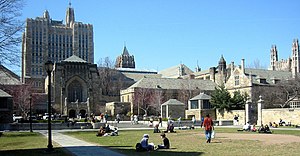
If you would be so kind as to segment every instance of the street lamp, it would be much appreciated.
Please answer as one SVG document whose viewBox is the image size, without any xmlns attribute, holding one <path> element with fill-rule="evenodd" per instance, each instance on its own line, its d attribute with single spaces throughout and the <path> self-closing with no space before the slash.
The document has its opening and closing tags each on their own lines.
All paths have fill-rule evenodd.
<svg viewBox="0 0 300 156">
<path fill-rule="evenodd" d="M 32 106 L 31 108 L 32 102 L 32 96 L 31 93 L 29 98 L 30 102 L 30 115 L 29 119 L 30 125 L 30 132 L 33 132 L 32 127 Z"/>
<path fill-rule="evenodd" d="M 53 148 L 51 136 L 51 73 L 53 69 L 53 65 L 52 61 L 48 60 L 45 64 L 45 69 L 47 73 L 48 77 L 48 144 L 47 148 L 48 147 L 47 151 L 49 152 L 53 151 Z"/>
</svg>

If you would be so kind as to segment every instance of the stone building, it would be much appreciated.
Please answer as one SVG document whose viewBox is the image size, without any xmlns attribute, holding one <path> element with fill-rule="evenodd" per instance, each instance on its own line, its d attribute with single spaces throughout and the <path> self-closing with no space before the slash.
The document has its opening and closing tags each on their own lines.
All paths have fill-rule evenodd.
<svg viewBox="0 0 300 156">
<path fill-rule="evenodd" d="M 50 16 L 49 12 L 46 10 L 42 17 L 36 17 L 35 19 L 29 18 L 26 21 L 25 30 L 23 34 L 22 53 L 22 70 L 21 77 L 23 83 L 27 83 L 29 78 L 33 82 L 35 91 L 38 92 L 44 92 L 44 80 L 47 74 L 44 70 L 44 63 L 49 60 L 53 62 L 57 62 L 65 59 L 73 55 L 75 55 L 88 62 L 89 63 L 94 63 L 94 53 L 93 30 L 93 26 L 90 24 L 85 24 L 81 22 L 76 22 L 75 19 L 74 9 L 70 5 L 67 9 L 65 23 L 61 20 L 53 20 Z"/>
<path fill-rule="evenodd" d="M 284 59 L 280 60 L 278 60 L 278 53 L 276 45 L 272 45 L 270 52 L 270 65 L 269 70 L 282 71 L 287 71 L 292 72 L 294 78 L 297 74 L 298 73 L 300 72 L 300 53 L 299 48 L 298 39 L 294 39 L 292 45 L 292 58 L 289 58 L 285 60 Z"/>
<path fill-rule="evenodd" d="M 234 66 L 234 65 L 233 61 L 229 67 L 228 67 L 224 58 L 223 55 L 222 55 L 218 63 L 218 66 L 216 67 L 212 67 L 207 70 L 199 71 L 193 72 L 195 73 L 189 74 L 195 79 L 210 80 L 214 82 L 218 85 L 225 84 L 228 78 L 230 77 L 232 66 Z M 192 77 L 190 76 L 185 76 L 182 78 L 187 78 Z"/>
<path fill-rule="evenodd" d="M 159 71 L 159 73 L 162 77 L 163 78 L 179 78 L 183 76 L 192 74 L 193 72 L 192 70 L 187 67 L 187 66 L 183 64 L 180 64 L 175 66 Z"/>
<path fill-rule="evenodd" d="M 55 63 L 51 81 L 52 81 L 53 87 L 52 99 L 53 103 L 53 108 L 55 112 L 63 115 L 67 115 L 70 117 L 76 117 L 79 113 L 83 116 L 86 114 L 90 115 L 92 113 L 98 113 L 102 110 L 103 113 L 105 105 L 100 103 L 101 95 L 101 91 L 99 82 L 100 76 L 97 70 L 96 64 L 92 64 L 74 55 L 64 60 Z M 46 81 L 47 84 L 47 78 Z"/>
<path fill-rule="evenodd" d="M 128 50 L 127 50 L 126 46 L 124 46 L 123 53 L 119 56 L 117 57 L 115 67 L 118 68 L 135 68 L 135 63 L 134 56 L 129 54 Z"/>
<path fill-rule="evenodd" d="M 196 120 L 201 120 L 202 116 L 203 118 L 207 115 L 205 114 L 210 114 L 210 115 L 214 120 L 215 118 L 215 111 L 212 107 L 210 102 L 211 96 L 208 95 L 203 93 L 200 93 L 200 94 L 190 99 L 189 98 L 188 104 L 188 108 L 189 109 L 185 110 L 186 114 L 186 118 L 192 118 L 192 116 L 194 116 Z"/>
<path fill-rule="evenodd" d="M 176 118 L 181 118 L 179 117 L 184 118 L 185 116 L 185 104 L 175 99 L 169 99 L 169 100 L 162 104 L 161 107 L 161 117 L 164 118 L 169 118 L 167 117 Z"/>
<path fill-rule="evenodd" d="M 192 97 L 200 93 L 200 92 L 204 92 L 209 93 L 213 91 L 216 85 L 215 83 L 209 80 L 182 79 L 166 78 L 148 78 L 146 77 L 141 79 L 131 86 L 126 89 L 120 91 L 121 102 L 131 102 L 131 112 L 138 115 L 146 113 L 141 110 L 136 108 L 142 108 L 142 104 L 146 109 L 146 105 L 151 105 L 153 113 L 156 112 L 160 112 L 160 105 L 170 99 L 176 99 L 184 103 L 187 109 L 187 101 Z"/>
<path fill-rule="evenodd" d="M 0 89 L 0 124 L 7 123 L 11 123 L 13 120 L 13 97 L 7 93 Z"/>
</svg>

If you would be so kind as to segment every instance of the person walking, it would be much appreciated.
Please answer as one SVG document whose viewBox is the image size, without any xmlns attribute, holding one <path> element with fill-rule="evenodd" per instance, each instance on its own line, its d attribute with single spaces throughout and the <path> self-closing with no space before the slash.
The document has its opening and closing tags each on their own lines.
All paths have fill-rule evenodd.
<svg viewBox="0 0 300 156">
<path fill-rule="evenodd" d="M 211 119 L 209 114 L 207 114 L 203 122 L 203 126 L 205 130 L 206 142 L 206 143 L 210 143 L 211 142 L 211 138 L 212 130 L 214 130 L 213 124 L 213 120 Z"/>
</svg>

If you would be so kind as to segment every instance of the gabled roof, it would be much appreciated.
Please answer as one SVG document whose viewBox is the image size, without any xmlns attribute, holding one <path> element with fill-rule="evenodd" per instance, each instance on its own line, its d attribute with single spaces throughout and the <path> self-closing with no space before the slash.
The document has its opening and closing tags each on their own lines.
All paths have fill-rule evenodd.
<svg viewBox="0 0 300 156">
<path fill-rule="evenodd" d="M 210 100 L 211 98 L 212 97 L 208 95 L 203 93 L 200 93 L 200 94 L 190 99 L 191 100 Z"/>
<path fill-rule="evenodd" d="M 255 78 L 260 78 L 267 79 L 265 80 L 269 83 L 272 83 L 272 80 L 275 79 L 280 80 L 284 80 L 291 79 L 292 77 L 292 72 L 286 71 L 276 71 L 264 69 L 256 69 L 246 68 L 245 71 L 245 73 L 247 76 L 252 75 L 255 81 Z"/>
<path fill-rule="evenodd" d="M 213 81 L 208 80 L 192 79 L 184 79 L 164 78 L 149 78 L 145 77 L 138 81 L 136 83 L 129 87 L 130 88 L 141 88 L 158 89 L 156 88 L 165 89 L 174 89 L 189 90 L 193 90 L 197 89 L 202 90 L 214 90 L 216 85 Z"/>
<path fill-rule="evenodd" d="M 11 95 L 0 89 L 0 97 L 13 97 Z"/>
<path fill-rule="evenodd" d="M 183 103 L 175 99 L 169 99 L 169 100 L 162 104 L 163 105 L 181 105 L 185 106 Z"/>
<path fill-rule="evenodd" d="M 193 73 L 193 71 L 185 65 L 184 64 L 180 64 L 175 66 L 159 71 L 161 72 L 158 73 L 162 75 L 162 77 L 167 78 L 177 78 L 185 75 L 189 75 L 189 74 Z M 182 70 L 182 74 L 181 72 Z"/>
<path fill-rule="evenodd" d="M 86 63 L 86 61 L 82 59 L 75 55 L 72 55 L 72 56 L 62 61 L 67 62 L 77 62 Z"/>
<path fill-rule="evenodd" d="M 3 85 L 21 85 L 20 78 L 20 77 L 13 72 L 2 65 L 0 63 L 0 84 Z"/>
</svg>

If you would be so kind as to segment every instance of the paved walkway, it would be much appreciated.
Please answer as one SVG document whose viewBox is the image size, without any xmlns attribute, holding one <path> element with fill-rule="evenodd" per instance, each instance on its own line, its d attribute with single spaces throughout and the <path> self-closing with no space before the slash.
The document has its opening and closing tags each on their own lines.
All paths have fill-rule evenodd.
<svg viewBox="0 0 300 156">
<path fill-rule="evenodd" d="M 59 133 L 63 131 L 56 130 L 52 130 L 52 141 L 54 141 L 59 144 L 63 147 L 69 151 L 73 154 L 77 156 L 100 156 L 98 155 L 105 156 L 124 156 L 124 155 L 113 151 L 106 148 L 101 147 L 95 144 L 89 143 L 61 133 Z M 38 132 L 48 137 L 48 131 L 46 130 L 39 130 Z"/>
</svg>

